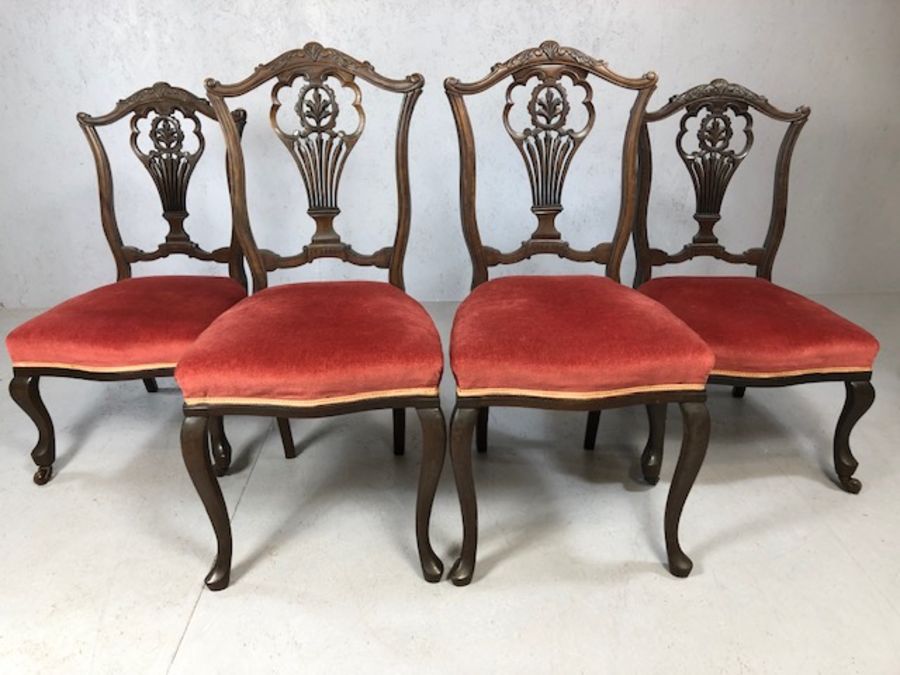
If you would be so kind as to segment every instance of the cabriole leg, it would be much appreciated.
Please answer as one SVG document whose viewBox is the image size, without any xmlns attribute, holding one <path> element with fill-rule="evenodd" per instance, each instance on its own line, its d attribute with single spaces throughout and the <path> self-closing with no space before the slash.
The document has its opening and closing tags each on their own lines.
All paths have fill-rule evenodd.
<svg viewBox="0 0 900 675">
<path fill-rule="evenodd" d="M 601 411 L 597 410 L 588 413 L 583 446 L 584 449 L 591 451 L 595 449 L 596 439 L 601 415 Z"/>
<path fill-rule="evenodd" d="M 225 433 L 223 416 L 209 417 L 209 431 L 213 462 L 216 475 L 219 477 L 226 475 L 229 469 L 232 457 L 232 449 Z"/>
<path fill-rule="evenodd" d="M 423 433 L 423 448 L 417 496 L 416 517 L 416 534 L 420 562 L 425 580 L 431 582 L 439 581 L 443 573 L 443 564 L 432 548 L 429 530 L 432 507 L 446 452 L 446 429 L 444 416 L 440 408 L 417 410 Z"/>
<path fill-rule="evenodd" d="M 206 417 L 188 416 L 183 422 L 181 438 L 183 460 L 192 481 L 203 503 L 216 535 L 217 541 L 217 555 L 212 567 L 205 579 L 206 586 L 213 591 L 225 589 L 229 584 L 232 550 L 232 537 L 229 519 L 225 503 L 211 463 L 208 442 L 208 421 Z"/>
<path fill-rule="evenodd" d="M 649 424 L 649 433 L 648 440 L 641 457 L 641 465 L 643 476 L 648 484 L 655 485 L 659 479 L 663 456 L 666 420 L 667 406 L 663 404 L 651 404 L 646 406 Z"/>
<path fill-rule="evenodd" d="M 397 408 L 393 410 L 393 451 L 395 456 L 402 456 L 405 452 L 405 436 L 406 418 L 405 409 L 401 408 Z"/>
<path fill-rule="evenodd" d="M 14 376 L 10 383 L 9 389 L 11 397 L 30 418 L 37 428 L 38 432 L 38 440 L 31 453 L 32 458 L 38 468 L 33 477 L 34 482 L 39 485 L 45 485 L 52 477 L 53 465 L 55 458 L 55 434 L 51 418 L 41 398 L 39 390 L 39 376 Z"/>
<path fill-rule="evenodd" d="M 472 468 L 471 446 L 474 427 L 478 413 L 476 409 L 466 408 L 456 408 L 451 419 L 450 450 L 453 469 L 461 509 L 463 525 L 463 540 L 460 554 L 450 570 L 449 577 L 454 585 L 460 586 L 467 585 L 471 581 L 474 571 L 478 532 L 477 517 L 477 507 Z"/>
<path fill-rule="evenodd" d="M 693 566 L 692 560 L 682 551 L 679 541 L 679 522 L 685 502 L 701 466 L 707 450 L 710 430 L 709 414 L 705 402 L 684 402 L 680 404 L 683 420 L 683 438 L 680 453 L 667 500 L 665 514 L 665 537 L 670 571 L 674 576 L 685 577 L 689 575 Z"/>
<path fill-rule="evenodd" d="M 859 480 L 852 477 L 858 466 L 858 462 L 852 454 L 849 443 L 850 434 L 856 423 L 868 410 L 874 402 L 875 392 L 870 381 L 845 381 L 846 397 L 837 425 L 834 440 L 834 462 L 836 471 L 841 487 L 846 491 L 853 494 L 859 493 L 862 486 Z"/>
</svg>

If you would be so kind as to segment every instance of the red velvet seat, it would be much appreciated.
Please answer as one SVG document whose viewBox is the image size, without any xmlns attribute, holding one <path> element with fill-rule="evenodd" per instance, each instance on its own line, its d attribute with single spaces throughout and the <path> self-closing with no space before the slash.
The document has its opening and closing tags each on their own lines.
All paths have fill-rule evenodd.
<svg viewBox="0 0 900 675">
<path fill-rule="evenodd" d="M 458 309 L 452 329 L 450 356 L 459 396 L 514 395 L 572 399 L 608 397 L 649 391 L 703 390 L 714 359 L 712 352 L 693 331 L 666 309 L 637 292 L 602 276 L 512 276 L 489 281 L 476 287 Z"/>
<path fill-rule="evenodd" d="M 664 305 L 698 333 L 714 351 L 716 360 L 712 374 L 742 377 L 779 377 L 817 373 L 862 372 L 871 370 L 879 346 L 877 340 L 866 331 L 815 302 L 763 279 L 746 277 L 664 277 L 652 279 L 639 288 L 642 293 Z"/>
<path fill-rule="evenodd" d="M 219 317 L 184 354 L 175 372 L 187 404 L 225 404 L 276 405 L 304 407 L 394 396 L 436 396 L 442 371 L 443 358 L 439 336 L 430 317 L 419 303 L 389 283 L 358 281 L 296 283 L 269 288 L 250 297 Z"/>
<path fill-rule="evenodd" d="M 162 276 L 128 279 L 92 290 L 61 303 L 18 327 L 8 335 L 6 343 L 14 368 L 58 368 L 98 372 L 122 372 L 174 367 L 184 351 L 217 316 L 245 297 L 246 293 L 240 284 L 227 277 L 185 276 Z"/>
</svg>

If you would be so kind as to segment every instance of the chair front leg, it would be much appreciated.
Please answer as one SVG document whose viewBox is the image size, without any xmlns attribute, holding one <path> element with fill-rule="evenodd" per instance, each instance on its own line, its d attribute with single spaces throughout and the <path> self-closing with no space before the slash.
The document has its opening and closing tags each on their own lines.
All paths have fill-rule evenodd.
<svg viewBox="0 0 900 675">
<path fill-rule="evenodd" d="M 416 532 L 418 551 L 424 578 L 429 582 L 436 582 L 441 579 L 443 572 L 443 564 L 432 548 L 430 540 L 430 521 L 434 499 L 446 453 L 446 428 L 444 415 L 440 408 L 417 410 L 423 433 L 423 448 L 417 495 L 416 516 Z"/>
<path fill-rule="evenodd" d="M 230 467 L 232 456 L 232 449 L 225 433 L 224 424 L 224 418 L 220 416 L 209 418 L 209 433 L 212 452 L 212 456 L 215 472 L 218 477 L 226 475 Z"/>
<path fill-rule="evenodd" d="M 746 390 L 746 386 L 736 386 L 732 388 L 732 396 L 739 399 L 744 398 Z"/>
<path fill-rule="evenodd" d="M 862 486 L 860 481 L 852 476 L 858 466 L 858 462 L 852 454 L 849 443 L 850 434 L 856 423 L 868 410 L 874 402 L 875 392 L 870 381 L 845 381 L 846 397 L 837 425 L 834 440 L 834 462 L 836 471 L 841 487 L 846 491 L 853 494 L 859 493 Z"/>
<path fill-rule="evenodd" d="M 583 445 L 584 450 L 593 451 L 595 448 L 601 413 L 600 409 L 588 412 Z"/>
<path fill-rule="evenodd" d="M 450 570 L 449 577 L 453 584 L 462 586 L 470 583 L 474 572 L 478 533 L 477 514 L 477 507 L 472 468 L 471 446 L 474 428 L 478 414 L 476 409 L 468 408 L 456 408 L 452 414 L 450 436 L 450 451 L 455 480 L 461 509 L 463 525 L 463 540 L 460 554 Z"/>
<path fill-rule="evenodd" d="M 181 437 L 183 459 L 189 475 L 203 503 L 217 538 L 217 555 L 212 567 L 205 579 L 206 586 L 213 591 L 225 589 L 229 585 L 232 551 L 232 537 L 229 519 L 225 503 L 213 469 L 208 446 L 208 418 L 198 416 L 187 416 L 183 423 Z"/>
<path fill-rule="evenodd" d="M 705 457 L 709 439 L 710 429 L 709 415 L 705 402 L 684 402 L 680 404 L 683 420 L 683 438 L 680 453 L 667 500 L 665 514 L 665 537 L 670 571 L 674 576 L 685 577 L 689 575 L 693 566 L 691 559 L 681 549 L 678 532 L 680 519 L 685 502 Z"/>
<path fill-rule="evenodd" d="M 154 393 L 158 392 L 158 384 L 155 378 L 143 378 L 143 383 L 147 392 L 150 393 Z"/>
<path fill-rule="evenodd" d="M 393 453 L 397 456 L 401 456 L 405 454 L 405 441 L 406 413 L 405 408 L 397 408 L 392 410 L 393 416 Z"/>
<path fill-rule="evenodd" d="M 32 458 L 38 468 L 33 477 L 34 482 L 38 485 L 44 485 L 51 479 L 55 457 L 55 432 L 51 418 L 41 398 L 39 390 L 39 376 L 14 376 L 10 383 L 9 389 L 11 397 L 30 418 L 38 430 L 38 440 L 31 453 Z"/>
<path fill-rule="evenodd" d="M 641 465 L 643 476 L 648 484 L 655 485 L 659 479 L 663 456 L 666 420 L 667 404 L 651 404 L 646 406 L 649 425 L 649 433 L 648 440 L 641 457 Z"/>
</svg>

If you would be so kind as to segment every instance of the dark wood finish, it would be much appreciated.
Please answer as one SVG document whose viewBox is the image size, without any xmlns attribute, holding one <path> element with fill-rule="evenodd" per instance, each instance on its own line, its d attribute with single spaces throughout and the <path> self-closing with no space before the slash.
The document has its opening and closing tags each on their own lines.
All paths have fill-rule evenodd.
<svg viewBox="0 0 900 675">
<path fill-rule="evenodd" d="M 217 123 L 218 115 L 207 100 L 164 82 L 159 82 L 119 101 L 112 111 L 98 117 L 79 112 L 77 119 L 92 151 L 97 172 L 101 222 L 116 265 L 117 281 L 131 278 L 133 263 L 151 261 L 177 254 L 204 261 L 214 261 L 228 265 L 229 275 L 246 288 L 247 284 L 240 247 L 234 231 L 228 246 L 208 251 L 192 241 L 183 224 L 187 217 L 186 198 L 190 177 L 204 150 L 205 142 L 201 126 L 201 117 Z M 124 244 L 117 222 L 114 200 L 112 168 L 98 130 L 129 117 L 131 149 L 150 175 L 158 191 L 168 231 L 163 242 L 153 251 L 147 252 Z M 12 396 L 38 426 L 40 440 L 32 455 L 39 468 L 34 477 L 36 484 L 43 485 L 50 479 L 55 458 L 55 435 L 49 414 L 40 399 L 37 387 L 39 378 L 49 376 L 100 381 L 142 380 L 148 393 L 158 392 L 157 377 L 173 377 L 174 368 L 151 369 L 142 371 L 97 372 L 63 368 L 15 368 L 10 388 Z M 236 110 L 228 116 L 240 137 L 245 123 L 244 110 Z M 222 434 L 213 445 L 220 449 L 227 446 L 228 440 Z M 189 134 L 197 145 L 192 150 L 187 143 Z M 26 388 L 16 380 L 34 383 Z M 184 130 L 185 121 L 192 128 Z M 147 129 L 140 128 L 147 121 Z"/>
<path fill-rule="evenodd" d="M 205 583 L 210 590 L 222 590 L 229 584 L 232 550 L 232 538 L 229 518 L 224 499 L 212 466 L 208 444 L 207 417 L 185 417 L 182 428 L 182 454 L 186 468 L 207 512 L 217 538 L 217 554 L 212 567 L 205 579 Z"/>
<path fill-rule="evenodd" d="M 801 105 L 793 113 L 776 108 L 764 97 L 738 84 L 717 79 L 708 84 L 699 85 L 673 97 L 657 111 L 646 112 L 639 139 L 639 203 L 633 234 L 637 264 L 634 282 L 635 288 L 650 279 L 654 268 L 683 262 L 701 256 L 712 257 L 730 263 L 754 266 L 757 277 L 771 280 L 774 262 L 785 228 L 791 158 L 797 139 L 810 114 L 810 108 Z M 721 219 L 721 203 L 733 175 L 750 150 L 754 141 L 753 116 L 754 112 L 786 124 L 775 166 L 771 213 L 765 238 L 761 246 L 738 253 L 727 251 L 713 231 Z M 652 156 L 648 125 L 680 113 L 681 118 L 675 142 L 676 150 L 690 173 L 695 193 L 697 233 L 680 251 L 673 253 L 650 247 L 647 216 L 652 176 Z M 730 386 L 734 398 L 743 398 L 747 387 L 777 387 L 812 382 L 843 381 L 848 391 L 847 401 L 835 437 L 835 464 L 841 486 L 848 492 L 857 494 L 862 484 L 851 476 L 858 466 L 848 446 L 849 429 L 869 407 L 864 402 L 874 397 L 869 370 L 852 373 L 817 373 L 780 377 L 742 377 L 711 375 L 708 383 Z M 699 119 L 699 129 L 696 133 L 697 149 L 689 150 L 684 147 L 688 122 Z"/>
<path fill-rule="evenodd" d="M 617 280 L 635 210 L 636 145 L 642 115 L 656 82 L 656 74 L 651 72 L 639 78 L 624 77 L 610 70 L 605 62 L 547 40 L 536 48 L 525 50 L 503 63 L 496 64 L 488 75 L 474 83 L 463 83 L 455 78 L 447 78 L 444 84 L 457 126 L 460 156 L 460 191 L 462 228 L 473 266 L 472 288 L 487 280 L 489 267 L 517 262 L 542 254 L 553 254 L 570 260 L 606 264 L 606 275 Z M 593 90 L 587 80 L 590 74 L 610 84 L 637 92 L 625 137 L 622 160 L 622 200 L 613 242 L 603 242 L 588 250 L 572 249 L 555 226 L 555 218 L 562 209 L 562 190 L 573 157 L 594 124 Z M 532 190 L 532 210 L 538 222 L 535 231 L 518 249 L 508 253 L 483 245 L 476 216 L 476 155 L 474 134 L 464 97 L 484 92 L 508 78 L 512 80 L 507 89 L 507 101 L 503 114 L 505 128 L 525 161 Z M 512 127 L 508 116 L 513 106 L 512 91 L 534 79 L 538 82 L 532 91 L 528 110 L 532 126 L 518 131 Z M 588 121 L 582 129 L 566 127 L 571 105 L 562 78 L 569 78 L 583 94 L 582 104 Z"/>
<path fill-rule="evenodd" d="M 605 62 L 549 40 L 494 66 L 488 75 L 469 84 L 452 77 L 445 80 L 445 88 L 456 123 L 460 157 L 460 202 L 462 229 L 473 266 L 472 288 L 487 281 L 489 267 L 515 263 L 540 254 L 553 254 L 571 261 L 604 263 L 606 276 L 619 282 L 621 262 L 636 214 L 638 198 L 638 141 L 646 104 L 656 85 L 656 75 L 652 72 L 638 78 L 626 78 L 611 71 Z M 556 218 L 562 210 L 562 195 L 565 179 L 576 152 L 594 126 L 595 116 L 589 75 L 636 93 L 624 136 L 621 169 L 621 200 L 616 228 L 611 242 L 602 242 L 588 250 L 573 250 L 556 227 Z M 475 137 L 464 98 L 486 91 L 509 78 L 503 115 L 504 126 L 523 158 L 531 186 L 532 210 L 538 222 L 530 237 L 510 253 L 483 245 L 476 217 L 476 162 Z M 479 450 L 486 449 L 488 407 L 510 406 L 593 411 L 592 422 L 599 422 L 598 410 L 617 406 L 677 403 L 685 405 L 692 419 L 699 419 L 705 409 L 705 391 L 673 391 L 639 394 L 603 399 L 561 399 L 538 396 L 500 396 L 474 397 L 458 395 L 450 432 L 450 451 L 462 512 L 464 533 L 461 553 L 448 575 L 456 586 L 470 583 L 474 572 L 477 541 L 477 511 L 471 461 L 472 434 L 477 424 Z M 692 424 L 667 507 L 666 534 L 672 573 L 678 575 L 685 569 L 686 557 L 678 546 L 677 532 L 681 508 L 702 460 L 706 441 L 699 423 Z M 514 90 L 535 80 L 528 106 L 531 127 L 515 129 L 510 120 Z M 566 78 L 579 93 L 586 117 L 585 125 L 577 130 L 566 125 L 573 103 L 563 82 Z M 592 447 L 596 430 L 588 429 L 584 447 Z"/>
<path fill-rule="evenodd" d="M 785 222 L 791 157 L 798 137 L 810 114 L 809 107 L 801 107 L 792 113 L 777 109 L 765 98 L 740 85 L 717 79 L 708 84 L 697 86 L 671 98 L 669 102 L 658 110 L 646 113 L 640 132 L 639 149 L 639 204 L 633 234 L 637 263 L 634 285 L 638 286 L 649 279 L 654 267 L 683 262 L 703 255 L 727 262 L 754 266 L 758 277 L 770 279 L 775 256 L 782 238 Z M 754 138 L 752 110 L 773 120 L 787 123 L 776 161 L 772 208 L 767 234 L 762 246 L 737 253 L 727 251 L 713 232 L 721 217 L 721 204 L 732 177 L 752 147 Z M 691 241 L 675 254 L 650 247 L 647 228 L 647 212 L 652 176 L 652 155 L 648 125 L 682 112 L 676 142 L 676 150 L 690 173 L 695 191 L 697 232 Z M 684 146 L 688 122 L 699 120 L 699 130 L 692 137 L 697 139 L 697 149 L 689 150 Z"/>
<path fill-rule="evenodd" d="M 32 376 L 15 375 L 10 382 L 9 390 L 12 398 L 31 419 L 38 431 L 38 439 L 31 453 L 31 457 L 38 467 L 33 479 L 36 484 L 43 485 L 47 483 L 52 476 L 55 457 L 55 435 L 52 420 L 40 395 L 39 386 L 40 377 L 36 375 Z"/>
<path fill-rule="evenodd" d="M 479 408 L 476 429 L 476 443 L 477 451 L 482 454 L 487 453 L 488 428 L 489 418 L 489 407 Z"/>
<path fill-rule="evenodd" d="M 408 157 L 408 138 L 411 116 L 425 80 L 416 73 L 401 79 L 390 79 L 376 72 L 371 64 L 313 42 L 300 49 L 289 51 L 256 68 L 252 74 L 235 84 L 223 84 L 211 78 L 206 81 L 207 93 L 220 118 L 228 152 L 228 171 L 233 225 L 250 267 L 255 292 L 268 286 L 268 272 L 303 265 L 320 258 L 336 258 L 349 263 L 388 269 L 389 283 L 403 290 L 403 264 L 410 227 L 410 203 Z M 257 246 L 251 229 L 246 192 L 246 169 L 240 143 L 240 131 L 230 115 L 227 100 L 239 97 L 272 83 L 269 117 L 272 130 L 294 159 L 307 193 L 308 213 L 316 227 L 309 243 L 299 253 L 283 256 Z M 402 96 L 394 145 L 398 210 L 393 244 L 370 254 L 359 253 L 341 239 L 334 222 L 340 212 L 337 195 L 344 166 L 365 127 L 361 82 Z M 297 456 L 288 421 L 293 418 L 316 418 L 369 410 L 392 409 L 394 422 L 394 450 L 401 455 L 405 445 L 405 408 L 417 409 L 423 429 L 423 459 L 418 488 L 416 530 L 420 562 L 426 581 L 437 581 L 444 570 L 427 537 L 432 503 L 445 452 L 445 434 L 438 396 L 414 397 L 386 397 L 308 407 L 281 405 L 185 405 L 186 431 L 190 420 L 234 414 L 276 417 L 287 458 Z M 195 446 L 201 442 L 195 431 L 183 435 L 183 452 L 196 458 L 188 468 L 212 522 L 219 542 L 219 553 L 206 585 L 214 589 L 224 588 L 229 580 L 231 535 L 218 487 L 214 492 L 207 481 L 216 477 L 200 465 Z M 298 119 L 287 129 L 279 123 L 280 93 L 299 80 L 302 84 L 293 109 Z M 345 129 L 332 85 L 350 89 L 357 121 L 353 128 Z"/>
<path fill-rule="evenodd" d="M 336 258 L 355 265 L 372 266 L 388 269 L 390 283 L 404 289 L 402 268 L 409 234 L 411 209 L 408 164 L 408 138 L 411 116 L 425 79 L 416 72 L 403 79 L 390 79 L 377 73 L 372 65 L 311 41 L 301 49 L 291 50 L 256 68 L 251 75 L 234 84 L 225 84 L 213 79 L 206 80 L 207 95 L 224 122 L 222 126 L 229 152 L 229 170 L 233 223 L 250 266 L 255 292 L 267 287 L 267 272 L 303 265 L 319 258 Z M 308 197 L 308 213 L 315 223 L 315 231 L 310 241 L 299 253 L 283 256 L 257 246 L 251 228 L 247 201 L 245 168 L 238 125 L 231 120 L 226 100 L 244 95 L 272 81 L 270 122 L 275 134 L 290 153 L 297 166 Z M 359 253 L 341 239 L 333 224 L 339 214 L 338 191 L 345 163 L 364 130 L 365 114 L 359 81 L 403 96 L 395 140 L 395 166 L 398 201 L 397 223 L 393 244 L 370 254 Z M 304 82 L 294 108 L 298 118 L 293 128 L 283 129 L 278 120 L 281 90 L 292 86 L 298 79 Z M 351 90 L 357 122 L 352 128 L 341 129 L 342 120 L 332 84 Z"/>
<path fill-rule="evenodd" d="M 210 442 L 215 474 L 220 477 L 226 475 L 230 467 L 232 456 L 232 449 L 225 433 L 223 416 L 211 417 L 209 421 L 209 430 Z"/>
<path fill-rule="evenodd" d="M 708 444 L 710 429 L 709 415 L 705 404 L 696 402 L 682 402 L 680 406 L 683 420 L 683 437 L 681 449 L 667 500 L 665 514 L 665 539 L 670 571 L 674 576 L 685 577 L 689 575 L 694 564 L 681 548 L 678 535 L 680 519 L 686 499 L 695 480 L 704 459 Z"/>
<path fill-rule="evenodd" d="M 440 407 L 433 408 L 421 408 L 417 410 L 423 434 L 423 451 L 416 508 L 416 532 L 419 556 L 424 578 L 430 582 L 436 582 L 441 579 L 443 572 L 443 563 L 433 550 L 430 540 L 430 520 L 433 502 L 446 454 L 446 423 Z"/>
<path fill-rule="evenodd" d="M 296 458 L 298 454 L 291 430 L 290 419 L 286 417 L 277 417 L 277 424 L 283 448 L 285 459 L 291 459 Z"/>
<path fill-rule="evenodd" d="M 648 484 L 655 485 L 659 479 L 662 461 L 664 443 L 667 408 L 666 404 L 652 404 L 646 406 L 649 426 L 648 440 L 641 457 L 641 466 L 643 475 Z"/>
<path fill-rule="evenodd" d="M 406 418 L 405 409 L 396 407 L 393 411 L 393 451 L 395 456 L 401 456 L 405 454 L 405 440 Z"/>
<path fill-rule="evenodd" d="M 596 445 L 596 440 L 601 414 L 600 410 L 589 411 L 588 415 L 583 446 L 584 450 L 593 451 Z"/>
<path fill-rule="evenodd" d="M 845 381 L 846 397 L 837 425 L 834 438 L 834 463 L 839 482 L 842 488 L 849 493 L 856 494 L 861 490 L 862 484 L 858 479 L 852 477 L 859 464 L 851 452 L 849 441 L 850 433 L 857 422 L 871 406 L 875 397 L 875 392 L 871 382 L 867 381 Z"/>
</svg>

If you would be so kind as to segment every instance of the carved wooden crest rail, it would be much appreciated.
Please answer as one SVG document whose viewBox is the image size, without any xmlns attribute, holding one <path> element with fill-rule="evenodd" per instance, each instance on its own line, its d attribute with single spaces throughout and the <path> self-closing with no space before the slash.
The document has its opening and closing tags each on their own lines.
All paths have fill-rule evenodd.
<svg viewBox="0 0 900 675">
<path fill-rule="evenodd" d="M 109 114 L 94 117 L 82 112 L 76 117 L 90 145 L 97 167 L 103 228 L 117 265 L 118 280 L 131 277 L 131 263 L 151 261 L 179 253 L 200 260 L 228 263 L 232 277 L 245 282 L 240 250 L 235 239 L 230 246 L 207 251 L 194 242 L 184 228 L 184 222 L 187 218 L 187 192 L 192 174 L 206 148 L 199 115 L 215 121 L 218 117 L 209 102 L 187 91 L 164 82 L 159 82 L 120 101 Z M 130 143 L 132 150 L 148 172 L 157 190 L 168 229 L 164 242 L 151 252 L 123 244 L 115 213 L 111 167 L 97 128 L 115 123 L 130 114 Z M 245 122 L 245 112 L 239 109 L 230 114 L 239 138 Z M 193 137 L 193 143 L 188 142 L 188 136 Z M 186 121 L 190 128 L 185 130 Z"/>
<path fill-rule="evenodd" d="M 650 278 L 652 267 L 686 261 L 699 256 L 709 256 L 726 262 L 755 265 L 759 277 L 770 278 L 775 255 L 783 233 L 787 204 L 787 187 L 791 156 L 799 133 L 809 116 L 809 109 L 801 106 L 793 113 L 778 110 L 765 98 L 740 85 L 716 78 L 708 84 L 699 85 L 673 97 L 660 109 L 646 114 L 639 141 L 639 203 L 633 235 L 638 259 L 635 287 Z M 777 156 L 772 208 L 768 231 L 764 245 L 736 253 L 727 250 L 720 242 L 714 231 L 721 218 L 721 208 L 725 194 L 736 171 L 754 144 L 752 109 L 774 120 L 789 123 Z M 694 218 L 699 226 L 691 241 L 675 254 L 648 246 L 647 213 L 652 173 L 652 159 L 648 124 L 665 119 L 683 110 L 675 142 L 676 150 L 691 176 L 696 202 Z M 696 149 L 686 149 L 685 145 L 692 122 L 697 122 Z"/>
<path fill-rule="evenodd" d="M 463 83 L 455 78 L 447 78 L 445 88 L 456 120 L 461 158 L 460 180 L 463 229 L 473 266 L 473 287 L 487 280 L 487 267 L 518 262 L 539 254 L 553 254 L 573 261 L 605 263 L 608 277 L 617 278 L 635 208 L 635 185 L 636 149 L 641 115 L 656 84 L 656 75 L 650 72 L 639 78 L 623 77 L 610 70 L 605 62 L 548 40 L 536 48 L 525 50 L 505 62 L 496 64 L 487 76 L 473 83 Z M 595 110 L 589 76 L 595 76 L 611 84 L 637 92 L 627 128 L 622 158 L 622 201 L 615 235 L 612 242 L 602 242 L 588 250 L 573 249 L 563 238 L 556 226 L 556 218 L 563 209 L 562 198 L 565 180 L 576 153 L 594 126 Z M 516 249 L 508 253 L 482 244 L 476 217 L 475 151 L 474 136 L 464 97 L 486 91 L 508 77 L 513 80 L 507 87 L 503 123 L 524 161 L 531 188 L 532 210 L 538 220 L 536 230 Z M 528 87 L 533 82 L 526 108 L 531 126 L 520 129 L 514 127 L 509 116 L 515 105 L 513 97 L 516 89 Z M 580 128 L 573 128 L 571 120 L 575 105 L 583 108 L 586 120 Z"/>
<path fill-rule="evenodd" d="M 335 258 L 354 264 L 389 269 L 390 283 L 403 288 L 402 265 L 409 233 L 410 203 L 408 167 L 408 133 L 411 114 L 424 82 L 421 75 L 415 73 L 400 81 L 379 75 L 370 63 L 359 61 L 342 52 L 312 42 L 299 49 L 288 51 L 265 64 L 260 64 L 251 75 L 238 83 L 227 85 L 211 79 L 206 81 L 207 91 L 214 107 L 222 114 L 227 112 L 226 98 L 239 97 L 274 79 L 268 119 L 276 135 L 294 159 L 307 195 L 309 216 L 315 221 L 315 233 L 299 253 L 285 256 L 257 246 L 250 227 L 246 193 L 245 168 L 236 127 L 223 125 L 230 155 L 229 170 L 231 181 L 233 220 L 251 267 L 255 290 L 267 287 L 266 274 L 274 270 L 300 266 L 322 257 Z M 365 129 L 366 116 L 358 80 L 403 96 L 395 143 L 395 168 L 398 192 L 398 215 L 394 243 L 369 254 L 360 253 L 341 238 L 333 223 L 340 213 L 338 197 L 342 174 L 348 158 Z M 351 107 L 357 118 L 354 128 L 342 127 L 347 117 L 339 102 L 336 88 L 347 89 L 352 95 Z M 292 88 L 299 80 L 299 91 L 291 106 L 290 124 L 280 121 L 279 114 L 285 104 L 281 98 L 283 90 Z"/>
</svg>

